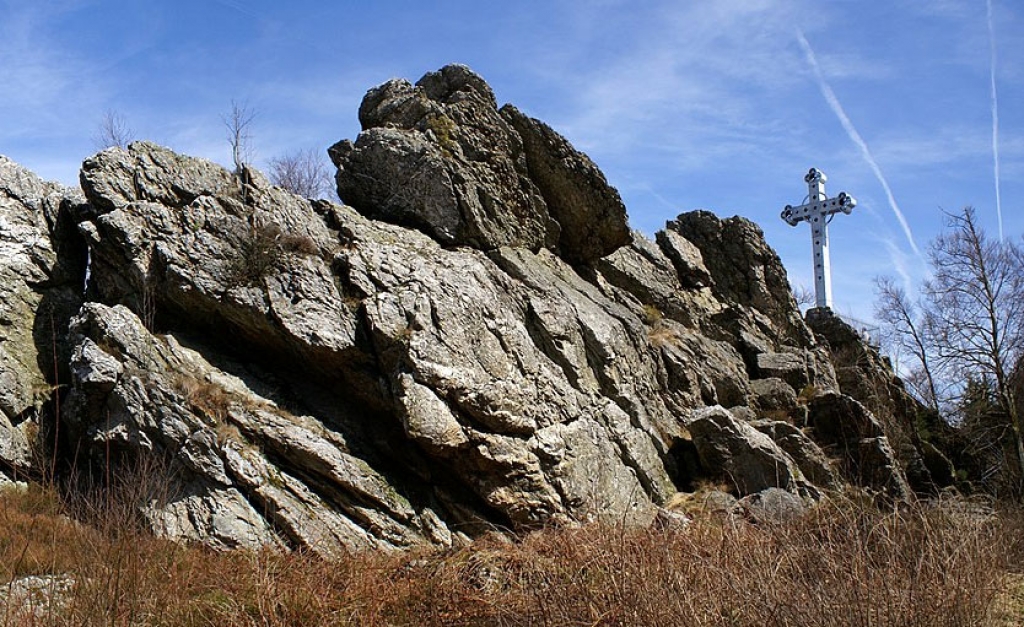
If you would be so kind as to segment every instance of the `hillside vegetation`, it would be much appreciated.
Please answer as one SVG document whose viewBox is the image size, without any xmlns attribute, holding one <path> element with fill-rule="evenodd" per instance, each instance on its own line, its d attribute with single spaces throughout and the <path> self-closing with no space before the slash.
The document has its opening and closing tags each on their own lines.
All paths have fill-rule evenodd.
<svg viewBox="0 0 1024 627">
<path fill-rule="evenodd" d="M 976 503 L 954 500 L 884 512 L 854 497 L 837 498 L 786 524 L 756 524 L 708 511 L 691 511 L 696 520 L 691 525 L 641 529 L 602 524 L 539 530 L 513 539 L 490 533 L 459 549 L 356 553 L 328 561 L 303 552 L 249 551 L 219 552 L 156 538 L 133 522 L 133 509 L 125 501 L 137 488 L 98 493 L 93 503 L 67 503 L 53 488 L 5 493 L 0 500 L 0 566 L 3 625 L 604 625 L 919 625 L 923 626 L 1012 625 L 1023 619 L 1021 579 L 1006 570 L 1020 558 L 1023 519 L 1017 511 L 993 515 Z M 90 525 L 72 521 L 65 513 L 90 516 Z"/>
</svg>

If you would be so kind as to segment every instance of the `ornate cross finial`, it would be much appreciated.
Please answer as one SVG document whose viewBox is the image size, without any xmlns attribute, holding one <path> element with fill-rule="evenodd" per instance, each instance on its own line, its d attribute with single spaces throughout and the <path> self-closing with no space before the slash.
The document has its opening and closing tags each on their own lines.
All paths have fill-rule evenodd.
<svg viewBox="0 0 1024 627">
<path fill-rule="evenodd" d="M 796 226 L 800 221 L 807 221 L 811 224 L 815 280 L 816 308 L 831 309 L 832 297 L 827 226 L 834 214 L 841 212 L 849 215 L 858 202 L 844 191 L 834 198 L 828 198 L 825 192 L 824 184 L 827 180 L 826 174 L 812 167 L 804 178 L 808 185 L 808 195 L 805 203 L 797 206 L 786 205 L 781 215 L 782 219 L 792 226 Z"/>
</svg>

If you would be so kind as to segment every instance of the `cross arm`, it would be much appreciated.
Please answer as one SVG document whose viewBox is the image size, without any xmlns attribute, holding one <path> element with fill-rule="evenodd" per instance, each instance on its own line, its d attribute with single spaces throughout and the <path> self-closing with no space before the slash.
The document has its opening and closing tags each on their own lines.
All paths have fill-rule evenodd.
<svg viewBox="0 0 1024 627">
<path fill-rule="evenodd" d="M 797 206 L 786 205 L 781 214 L 782 219 L 792 226 L 796 226 L 800 221 L 810 221 L 815 217 L 824 217 L 841 212 L 849 215 L 857 203 L 856 199 L 842 191 L 838 196 L 810 202 Z"/>
</svg>

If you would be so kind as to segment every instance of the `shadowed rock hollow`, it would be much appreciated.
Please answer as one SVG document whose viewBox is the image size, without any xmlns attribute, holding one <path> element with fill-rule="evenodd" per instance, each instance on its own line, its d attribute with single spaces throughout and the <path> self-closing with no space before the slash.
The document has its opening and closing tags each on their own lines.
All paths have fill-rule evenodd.
<svg viewBox="0 0 1024 627">
<path fill-rule="evenodd" d="M 151 458 L 166 460 L 167 497 L 146 503 L 144 513 L 156 531 L 223 547 L 288 546 L 322 552 L 456 543 L 490 529 L 517 529 L 595 519 L 650 525 L 676 493 L 707 481 L 725 482 L 739 498 L 778 488 L 807 501 L 848 482 L 897 498 L 933 488 L 926 468 L 916 468 L 909 486 L 903 460 L 888 442 L 890 416 L 876 417 L 838 382 L 827 337 L 816 337 L 801 319 L 781 264 L 756 225 L 741 218 L 720 219 L 707 211 L 680 215 L 652 240 L 629 231 L 620 197 L 592 162 L 549 127 L 497 102 L 486 82 L 463 66 L 447 66 L 413 84 L 395 79 L 369 91 L 360 108 L 361 134 L 331 147 L 342 204 L 307 200 L 272 186 L 255 170 L 238 177 L 219 166 L 145 142 L 101 152 L 82 164 L 84 198 L 39 181 L 7 161 L 0 163 L 0 267 L 18 299 L 4 299 L 0 349 L 7 356 L 0 367 L 0 453 L 7 475 L 40 471 L 25 450 L 58 414 L 35 410 L 25 391 L 45 381 L 69 388 L 60 398 L 61 456 L 75 451 L 82 469 Z M 47 375 L 31 330 L 47 319 L 46 298 L 72 310 L 58 327 L 62 374 Z M 79 293 L 84 270 L 77 254 L 84 242 L 90 255 L 88 290 Z M 871 370 L 893 379 L 881 360 Z M 62 214 L 78 229 L 60 228 Z"/>
</svg>

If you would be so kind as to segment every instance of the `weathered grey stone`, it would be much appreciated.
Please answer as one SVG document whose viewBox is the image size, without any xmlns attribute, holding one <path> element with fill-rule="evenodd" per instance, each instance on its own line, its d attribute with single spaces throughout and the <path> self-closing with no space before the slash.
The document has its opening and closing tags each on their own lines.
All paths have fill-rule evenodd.
<svg viewBox="0 0 1024 627">
<path fill-rule="evenodd" d="M 772 377 L 761 379 L 755 379 L 750 382 L 752 397 L 752 405 L 762 414 L 769 412 L 789 414 L 797 407 L 797 396 L 792 386 L 779 378 Z"/>
<path fill-rule="evenodd" d="M 807 507 L 803 499 L 792 492 L 772 487 L 738 500 L 737 507 L 747 518 L 759 523 L 780 524 L 790 522 L 798 518 L 806 511 Z"/>
<path fill-rule="evenodd" d="M 9 624 L 44 624 L 52 622 L 60 616 L 66 615 L 68 605 L 73 602 L 77 583 L 76 577 L 66 574 L 44 574 L 14 577 L 0 589 L 0 610 Z"/>
<path fill-rule="evenodd" d="M 669 324 L 662 324 L 664 339 L 654 338 L 664 364 L 665 373 L 663 386 L 680 408 L 704 405 L 738 406 L 748 404 L 751 391 L 742 359 L 732 346 L 723 342 L 712 340 L 688 330 L 680 329 Z"/>
<path fill-rule="evenodd" d="M 844 365 L 841 333 L 810 334 L 795 306 L 781 264 L 757 227 L 739 217 L 723 221 L 704 211 L 680 216 L 652 241 L 629 233 L 621 201 L 593 163 L 547 126 L 508 106 L 500 110 L 489 86 L 464 66 L 448 66 L 412 84 L 396 79 L 369 91 L 360 107 L 361 136 L 331 147 L 340 191 L 356 208 L 291 196 L 248 167 L 236 172 L 144 142 L 101 152 L 84 163 L 80 181 L 90 203 L 0 158 L 0 481 L 29 469 L 32 440 L 55 390 L 61 390 L 60 437 L 86 466 L 155 464 L 167 492 L 142 509 L 155 531 L 220 548 L 274 546 L 337 553 L 428 544 L 445 548 L 494 526 L 517 529 L 595 519 L 642 525 L 663 524 L 672 495 L 710 479 L 731 482 L 753 507 L 790 511 L 773 487 L 812 498 L 846 480 L 902 497 L 920 444 L 892 426 L 912 409 L 894 393 L 868 394 L 890 372 L 854 339 L 856 363 Z M 840 385 L 873 403 L 878 419 L 835 392 L 839 384 L 830 357 L 838 364 Z M 91 253 L 89 303 L 82 305 L 85 240 Z M 803 401 L 814 392 L 833 392 L 832 400 L 814 400 L 808 417 Z M 77 312 L 69 340 L 66 322 Z"/>
<path fill-rule="evenodd" d="M 571 423 L 554 425 L 537 433 L 535 447 L 542 465 L 550 468 L 549 473 L 564 502 L 573 510 L 577 519 L 611 522 L 626 519 L 649 525 L 656 515 L 656 509 L 649 499 L 634 470 L 622 464 L 607 464 L 607 460 L 619 458 L 621 454 L 604 429 L 594 421 L 582 419 Z"/>
<path fill-rule="evenodd" d="M 695 411 L 687 423 L 703 468 L 734 484 L 740 495 L 752 494 L 770 487 L 778 487 L 795 492 L 804 491 L 815 495 L 815 490 L 804 478 L 794 461 L 771 438 L 745 423 L 738 421 L 724 408 L 715 406 Z"/>
<path fill-rule="evenodd" d="M 723 220 L 706 211 L 697 211 L 681 215 L 667 224 L 666 230 L 680 235 L 694 245 L 699 252 L 713 283 L 712 289 L 721 301 L 750 308 L 760 313 L 774 330 L 774 336 L 786 344 L 805 347 L 813 342 L 812 336 L 800 316 L 791 292 L 784 268 L 776 253 L 768 246 L 759 227 L 746 219 L 735 217 Z"/>
<path fill-rule="evenodd" d="M 886 493 L 895 498 L 907 498 L 912 494 L 903 471 L 881 425 L 864 406 L 852 398 L 841 394 L 829 392 L 815 397 L 809 403 L 808 425 L 813 438 L 831 456 L 839 458 L 841 471 L 847 481 Z"/>
<path fill-rule="evenodd" d="M 708 287 L 713 283 L 712 277 L 705 265 L 701 251 L 691 242 L 673 230 L 667 229 L 656 233 L 656 240 L 658 245 L 674 266 L 681 284 L 691 288 Z"/>
<path fill-rule="evenodd" d="M 626 210 L 617 191 L 607 183 L 605 176 L 589 158 L 572 147 L 567 140 L 542 122 L 524 115 L 512 105 L 505 105 L 500 111 L 503 118 L 513 126 L 522 139 L 530 179 L 536 185 L 545 201 L 550 215 L 559 225 L 558 254 L 571 263 L 584 263 L 598 259 L 629 243 L 632 237 L 628 228 Z"/>
<path fill-rule="evenodd" d="M 79 347 L 73 387 L 64 409 L 84 457 L 106 458 L 112 451 L 133 456 L 148 454 L 171 457 L 165 499 L 151 504 L 143 511 L 157 532 L 173 538 L 203 542 L 218 548 L 254 548 L 271 545 L 302 547 L 328 555 L 351 549 L 402 546 L 452 538 L 433 516 L 415 508 L 377 471 L 345 450 L 345 445 L 317 418 L 291 414 L 249 388 L 243 380 L 216 369 L 199 354 L 178 344 L 171 336 L 153 336 L 129 309 L 88 303 L 71 328 Z M 92 376 L 98 372 L 120 372 L 116 378 Z"/>
<path fill-rule="evenodd" d="M 720 490 L 710 490 L 703 495 L 701 499 L 701 505 L 705 511 L 722 514 L 730 513 L 738 502 L 735 496 Z"/>
<path fill-rule="evenodd" d="M 774 378 L 783 380 L 795 390 L 800 391 L 809 384 L 808 370 L 804 354 L 789 352 L 782 353 L 770 352 L 758 354 L 756 358 L 756 366 L 757 376 L 761 378 Z"/>
<path fill-rule="evenodd" d="M 689 328 L 696 328 L 701 317 L 713 306 L 709 295 L 684 294 L 677 271 L 658 246 L 646 238 L 642 233 L 634 232 L 632 243 L 597 261 L 595 265 L 600 277 L 610 285 L 621 290 L 636 300 L 636 305 L 647 319 L 663 316 L 677 321 Z"/>
<path fill-rule="evenodd" d="M 211 485 L 229 485 L 257 504 L 275 498 L 266 508 L 288 543 L 303 544 L 312 537 L 297 513 L 319 495 L 329 516 L 333 506 L 325 494 L 358 492 L 367 506 L 345 518 L 374 533 L 359 539 L 341 519 L 331 546 L 401 546 L 422 541 L 454 541 L 443 522 L 427 525 L 430 497 L 447 503 L 432 516 L 451 521 L 475 507 L 494 524 L 530 526 L 602 514 L 647 525 L 659 503 L 675 490 L 664 464 L 665 440 L 680 428 L 658 395 L 658 365 L 650 352 L 646 329 L 632 311 L 616 304 L 554 254 L 509 248 L 493 251 L 491 257 L 470 249 L 447 250 L 415 231 L 368 220 L 348 207 L 287 197 L 251 172 L 243 201 L 218 194 L 197 196 L 184 207 L 113 197 L 96 204 L 108 208 L 82 226 L 94 253 L 94 283 L 103 300 L 125 303 L 139 313 L 200 335 L 200 349 L 211 342 L 210 332 L 239 338 L 271 360 L 303 364 L 313 379 L 350 390 L 364 411 L 387 417 L 369 420 L 357 414 L 330 422 L 339 441 L 366 442 L 363 460 L 381 455 L 425 495 L 415 515 L 382 498 L 386 488 L 345 483 L 356 470 L 333 471 L 330 443 L 294 449 L 299 428 L 290 424 L 268 432 L 274 417 L 230 407 L 231 426 L 275 456 L 264 465 L 293 487 L 287 495 L 274 491 L 274 482 L 231 475 L 243 466 L 210 459 L 208 438 L 182 438 L 198 428 L 178 410 L 156 419 L 135 415 L 153 389 L 123 373 L 111 393 L 134 410 L 114 421 L 104 437 L 128 447 L 179 449 L 188 470 Z M 248 224 L 271 225 L 270 246 L 297 232 L 318 255 L 283 249 L 255 280 L 239 281 L 227 260 L 244 254 Z M 98 415 L 92 405 L 111 383 L 109 357 L 92 353 L 86 340 L 109 326 L 94 321 L 80 323 L 83 360 L 74 415 Z M 577 453 L 553 462 L 532 438 L 551 431 L 603 460 L 599 465 Z M 101 173 L 119 155 L 164 150 L 150 145 L 135 145 L 91 169 L 93 194 L 104 190 Z M 477 499 L 470 507 L 449 502 L 461 489 Z M 161 181 L 158 172 L 146 174 L 158 188 L 187 187 Z M 593 486 L 617 486 L 630 497 L 604 494 Z M 163 176 L 178 176 L 188 160 L 171 159 L 181 167 Z M 447 484 L 433 487 L 430 477 L 444 474 Z M 166 368 L 146 358 L 139 369 Z M 285 458 L 296 467 L 279 468 Z"/>
<path fill-rule="evenodd" d="M 242 190 L 238 178 L 223 168 L 211 162 L 181 155 L 148 142 L 135 142 L 127 148 L 114 147 L 103 151 L 84 161 L 80 174 L 81 188 L 100 211 L 109 211 L 136 202 L 150 202 L 178 208 L 185 207 L 198 198 L 206 196 L 240 194 Z"/>
<path fill-rule="evenodd" d="M 30 445 L 45 418 L 46 405 L 57 386 L 67 377 L 67 348 L 63 341 L 68 318 L 80 303 L 84 279 L 84 251 L 77 243 L 69 226 L 69 206 L 83 202 L 80 194 L 56 184 L 45 182 L 24 168 L 0 155 L 0 471 L 31 475 L 34 471 Z"/>
<path fill-rule="evenodd" d="M 751 422 L 751 425 L 769 437 L 792 458 L 806 478 L 818 487 L 831 490 L 839 489 L 842 483 L 842 479 L 833 467 L 832 463 L 822 449 L 802 431 L 795 426 L 787 422 L 768 420 Z"/>
<path fill-rule="evenodd" d="M 940 487 L 952 485 L 954 476 L 940 463 L 936 468 L 942 480 L 932 476 L 926 456 L 922 454 L 925 444 L 918 431 L 919 420 L 931 420 L 928 429 L 938 431 L 946 428 L 944 421 L 923 406 L 907 392 L 903 383 L 896 375 L 891 364 L 852 327 L 838 316 L 827 310 L 815 309 L 808 311 L 807 322 L 821 344 L 825 346 L 835 366 L 838 390 L 860 402 L 878 418 L 883 431 L 894 449 L 909 482 L 916 493 L 928 495 L 936 495 Z"/>
<path fill-rule="evenodd" d="M 92 252 L 92 286 L 105 302 L 127 304 L 152 328 L 159 323 L 158 318 L 183 320 L 209 329 L 226 322 L 242 338 L 256 338 L 280 352 L 297 351 L 315 367 L 330 369 L 354 343 L 355 319 L 344 307 L 326 258 L 337 244 L 337 238 L 326 227 L 310 202 L 271 186 L 262 175 L 248 170 L 244 192 L 229 172 L 207 161 L 181 156 L 153 144 L 138 142 L 124 150 L 113 147 L 86 161 L 82 177 L 87 197 L 102 212 L 81 227 Z M 148 182 L 134 195 L 122 189 L 118 180 L 136 167 L 139 171 L 137 177 Z"/>
<path fill-rule="evenodd" d="M 80 179 L 91 206 L 0 162 L 4 206 L 16 216 L 0 224 L 0 248 L 20 282 L 1 283 L 0 336 L 13 326 L 33 343 L 16 358 L 36 362 L 34 371 L 0 365 L 0 455 L 9 467 L 30 449 L 26 419 L 41 403 L 24 392 L 53 383 L 40 376 L 40 304 L 52 295 L 67 309 L 78 308 L 80 297 L 39 290 L 83 279 L 68 230 L 75 220 L 92 253 L 90 295 L 72 329 L 73 351 L 62 349 L 60 378 L 73 384 L 62 409 L 62 434 L 87 458 L 115 452 L 120 460 L 172 456 L 174 491 L 145 512 L 161 533 L 225 548 L 267 545 L 310 548 L 326 553 L 430 543 L 444 547 L 487 525 L 522 527 L 601 518 L 649 525 L 680 485 L 706 475 L 732 480 L 743 495 L 774 486 L 809 495 L 837 483 L 826 459 L 801 431 L 783 421 L 763 426 L 770 438 L 748 425 L 759 411 L 801 422 L 794 389 L 834 390 L 832 366 L 797 314 L 781 265 L 755 226 L 741 219 L 720 220 L 705 211 L 681 216 L 653 241 L 629 235 L 621 201 L 593 163 L 547 126 L 497 102 L 487 83 L 463 66 L 448 66 L 413 85 L 396 79 L 370 91 L 359 108 L 363 134 L 332 148 L 340 190 L 357 208 L 288 195 L 251 168 L 235 173 L 145 142 L 105 151 L 85 161 Z M 811 427 L 849 476 L 875 487 L 888 479 L 861 476 L 868 465 L 900 472 L 881 434 L 855 438 L 831 428 L 820 407 Z M 698 455 L 703 475 L 688 476 L 675 456 Z M 0 351 L 22 346 L 10 334 L 0 339 Z M 695 453 L 680 453 L 680 443 L 692 436 Z"/>
<path fill-rule="evenodd" d="M 415 86 L 403 80 L 393 80 L 369 91 L 359 109 L 363 131 L 354 143 L 344 139 L 328 151 L 338 170 L 336 178 L 340 197 L 367 216 L 422 230 L 444 245 L 464 245 L 485 250 L 518 245 L 535 251 L 547 246 L 573 263 L 585 263 L 605 255 L 631 240 L 621 199 L 592 162 L 551 129 L 507 106 L 500 114 L 492 91 L 481 78 L 464 66 L 451 65 L 424 76 Z"/>
</svg>

